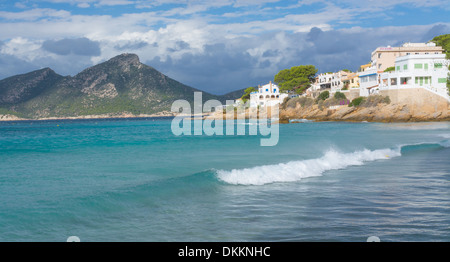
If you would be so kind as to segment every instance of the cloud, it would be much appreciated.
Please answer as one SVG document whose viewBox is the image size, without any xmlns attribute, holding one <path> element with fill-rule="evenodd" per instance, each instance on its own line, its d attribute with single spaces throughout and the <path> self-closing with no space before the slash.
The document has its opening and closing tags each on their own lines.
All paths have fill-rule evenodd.
<svg viewBox="0 0 450 262">
<path fill-rule="evenodd" d="M 47 8 L 34 8 L 36 9 L 24 10 L 26 11 L 16 12 L 0 11 L 0 17 L 9 21 L 26 21 L 31 22 L 39 20 L 45 18 L 46 21 L 58 19 L 65 18 L 70 16 L 70 12 L 63 10 L 58 10 Z"/>
<path fill-rule="evenodd" d="M 92 4 L 97 7 L 107 6 L 128 5 L 135 4 L 136 1 L 126 0 L 43 0 L 43 1 L 56 4 L 64 3 L 74 5 L 76 5 L 81 8 L 87 8 L 91 6 Z"/>
<path fill-rule="evenodd" d="M 124 43 L 120 43 L 114 46 L 114 48 L 120 51 L 132 50 L 136 51 L 135 50 L 141 49 L 149 45 L 149 43 L 144 41 L 128 41 Z M 154 43 L 153 46 L 157 46 L 157 43 Z"/>
<path fill-rule="evenodd" d="M 18 58 L 12 55 L 0 53 L 0 80 L 14 75 L 19 74 L 27 73 L 31 71 L 36 70 L 40 68 L 28 62 Z"/>
<path fill-rule="evenodd" d="M 436 36 L 443 35 L 441 34 L 446 34 L 450 33 L 450 26 L 448 25 L 442 24 L 439 24 L 435 25 L 422 37 L 421 42 L 427 42 L 434 38 Z"/>
<path fill-rule="evenodd" d="M 78 38 L 76 39 L 64 39 L 56 41 L 52 40 L 48 40 L 42 43 L 42 48 L 45 50 L 52 53 L 60 55 L 67 55 L 71 54 L 83 56 L 99 56 L 101 53 L 99 42 L 95 41 L 92 41 L 87 38 Z"/>
<path fill-rule="evenodd" d="M 143 61 L 175 79 L 188 85 L 215 93 L 221 93 L 269 82 L 279 70 L 302 64 L 313 64 L 321 71 L 336 71 L 343 68 L 354 70 L 370 60 L 370 52 L 379 46 L 396 46 L 408 41 L 413 42 L 427 41 L 436 35 L 450 32 L 450 23 L 437 22 L 426 25 L 394 26 L 385 26 L 387 19 L 409 19 L 398 24 L 409 24 L 411 15 L 392 16 L 404 6 L 420 7 L 420 11 L 447 3 L 440 0 L 421 1 L 417 0 L 393 0 L 388 3 L 373 1 L 361 3 L 355 0 L 341 0 L 330 2 L 319 0 L 288 1 L 268 0 L 261 1 L 249 0 L 228 0 L 218 1 L 196 0 L 163 0 L 147 1 L 113 0 L 47 0 L 46 8 L 36 8 L 44 5 L 36 4 L 19 11 L 15 9 L 0 11 L 0 55 L 17 66 L 9 67 L 19 70 L 20 65 L 29 68 L 51 67 L 61 74 L 75 74 L 84 68 L 104 61 L 123 52 L 137 53 Z M 110 5 L 100 11 L 101 6 Z"/>
<path fill-rule="evenodd" d="M 213 93 L 219 94 L 260 84 L 273 80 L 274 75 L 279 71 L 293 66 L 311 64 L 316 66 L 320 72 L 335 71 L 346 68 L 355 71 L 361 65 L 370 61 L 370 53 L 379 46 L 397 46 L 405 42 L 420 42 L 424 39 L 430 40 L 436 34 L 450 30 L 450 24 L 441 23 L 433 25 L 428 25 L 368 28 L 354 27 L 346 29 L 326 30 L 314 27 L 305 32 L 293 32 L 277 31 L 261 34 L 229 37 L 223 33 L 222 26 L 206 25 L 190 21 L 191 23 L 177 23 L 158 30 L 149 30 L 145 32 L 130 32 L 119 35 L 93 40 L 86 37 L 71 39 L 36 41 L 31 39 L 17 38 L 0 43 L 0 52 L 10 55 L 8 60 L 19 65 L 11 68 L 18 69 L 22 64 L 30 68 L 52 67 L 57 73 L 74 75 L 86 67 L 106 60 L 123 52 L 131 52 L 139 55 L 140 60 L 167 75 L 187 85 Z M 12 60 L 14 55 L 18 60 Z"/>
<path fill-rule="evenodd" d="M 174 43 L 174 47 L 167 48 L 166 50 L 169 52 L 173 52 L 189 49 L 190 47 L 189 43 L 185 42 L 180 40 L 181 41 L 177 41 Z"/>
<path fill-rule="evenodd" d="M 80 8 L 89 8 L 90 6 L 90 4 L 85 2 L 84 3 L 80 3 L 76 5 Z"/>
</svg>

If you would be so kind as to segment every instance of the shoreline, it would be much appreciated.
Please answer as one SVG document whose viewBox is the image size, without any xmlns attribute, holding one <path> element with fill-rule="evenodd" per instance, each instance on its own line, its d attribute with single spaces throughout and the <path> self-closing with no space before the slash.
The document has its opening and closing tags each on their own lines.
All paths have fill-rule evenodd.
<svg viewBox="0 0 450 262">
<path fill-rule="evenodd" d="M 358 123 L 362 122 L 379 123 L 405 123 L 428 122 L 446 122 L 450 121 L 450 106 L 448 110 L 431 110 L 434 112 L 425 112 L 421 110 L 414 110 L 413 107 L 403 104 L 379 105 L 372 107 L 359 108 L 343 106 L 335 109 L 320 109 L 316 106 L 304 107 L 299 104 L 293 108 L 280 109 L 277 123 L 283 124 L 313 122 L 353 122 Z M 127 113 L 113 115 L 109 114 L 99 115 L 92 115 L 65 117 L 22 118 L 12 115 L 0 115 L 0 122 L 29 121 L 87 120 L 128 119 L 153 118 L 185 117 L 191 120 L 202 119 L 221 119 L 226 120 L 225 115 L 218 115 L 214 113 L 188 114 L 177 114 L 170 112 L 163 112 L 154 114 L 145 114 L 135 115 Z M 249 113 L 247 109 L 243 114 L 234 114 L 233 119 L 248 119 Z"/>
<path fill-rule="evenodd" d="M 56 120 L 54 121 L 61 120 L 79 120 L 112 119 L 125 119 L 130 118 L 130 119 L 134 118 L 138 119 L 139 118 L 155 118 L 174 117 L 174 114 L 143 114 L 139 115 L 125 114 L 119 115 L 91 115 L 71 117 L 55 117 L 33 118 L 21 118 L 11 115 L 0 115 L 0 122 L 26 121 L 49 121 Z"/>
<path fill-rule="evenodd" d="M 16 116 L 12 115 L 0 115 L 0 122 L 26 121 L 47 121 L 70 120 L 93 120 L 97 119 L 101 120 L 114 119 L 131 119 L 154 118 L 162 118 L 177 117 L 175 116 L 190 118 L 194 120 L 199 118 L 204 119 L 210 115 L 210 113 L 194 114 L 177 114 L 166 112 L 161 113 L 151 114 L 145 114 L 135 115 L 126 113 L 117 115 L 107 115 L 109 114 L 101 115 L 87 115 L 83 116 L 61 117 L 55 117 L 33 118 L 20 118 Z"/>
</svg>

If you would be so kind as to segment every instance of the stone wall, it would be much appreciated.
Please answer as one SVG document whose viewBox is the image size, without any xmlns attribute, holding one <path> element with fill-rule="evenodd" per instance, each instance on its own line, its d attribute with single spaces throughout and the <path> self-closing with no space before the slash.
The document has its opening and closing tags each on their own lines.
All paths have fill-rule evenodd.
<svg viewBox="0 0 450 262">
<path fill-rule="evenodd" d="M 409 89 L 380 90 L 379 95 L 389 96 L 392 103 L 399 104 L 406 104 L 413 110 L 432 112 L 445 111 L 449 110 L 450 105 L 448 101 L 442 97 L 433 93 L 422 88 L 413 88 Z"/>
</svg>

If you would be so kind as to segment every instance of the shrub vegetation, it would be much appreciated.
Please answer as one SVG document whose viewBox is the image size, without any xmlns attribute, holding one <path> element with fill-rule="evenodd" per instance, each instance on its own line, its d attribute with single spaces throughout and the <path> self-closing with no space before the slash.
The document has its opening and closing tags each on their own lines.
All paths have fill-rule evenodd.
<svg viewBox="0 0 450 262">
<path fill-rule="evenodd" d="M 374 107 L 381 103 L 388 104 L 392 103 L 389 97 L 390 96 L 375 95 L 371 95 L 368 97 L 360 97 L 353 99 L 351 103 L 350 102 L 349 107 L 355 106 L 366 107 Z"/>
</svg>

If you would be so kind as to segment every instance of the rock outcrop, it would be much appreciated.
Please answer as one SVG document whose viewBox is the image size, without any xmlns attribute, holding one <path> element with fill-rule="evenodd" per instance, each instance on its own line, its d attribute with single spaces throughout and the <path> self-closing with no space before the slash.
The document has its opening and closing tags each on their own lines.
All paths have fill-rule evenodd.
<svg viewBox="0 0 450 262">
<path fill-rule="evenodd" d="M 421 106 L 413 104 L 397 103 L 386 104 L 382 103 L 372 107 L 355 107 L 341 106 L 336 109 L 331 110 L 326 108 L 322 110 L 319 109 L 318 105 L 313 105 L 309 107 L 303 107 L 298 104 L 297 107 L 285 109 L 280 111 L 280 122 L 288 122 L 293 119 L 306 119 L 320 121 L 357 121 L 380 122 L 411 122 L 434 121 L 450 121 L 450 108 L 449 103 L 443 103 L 439 105 L 423 105 Z"/>
</svg>

